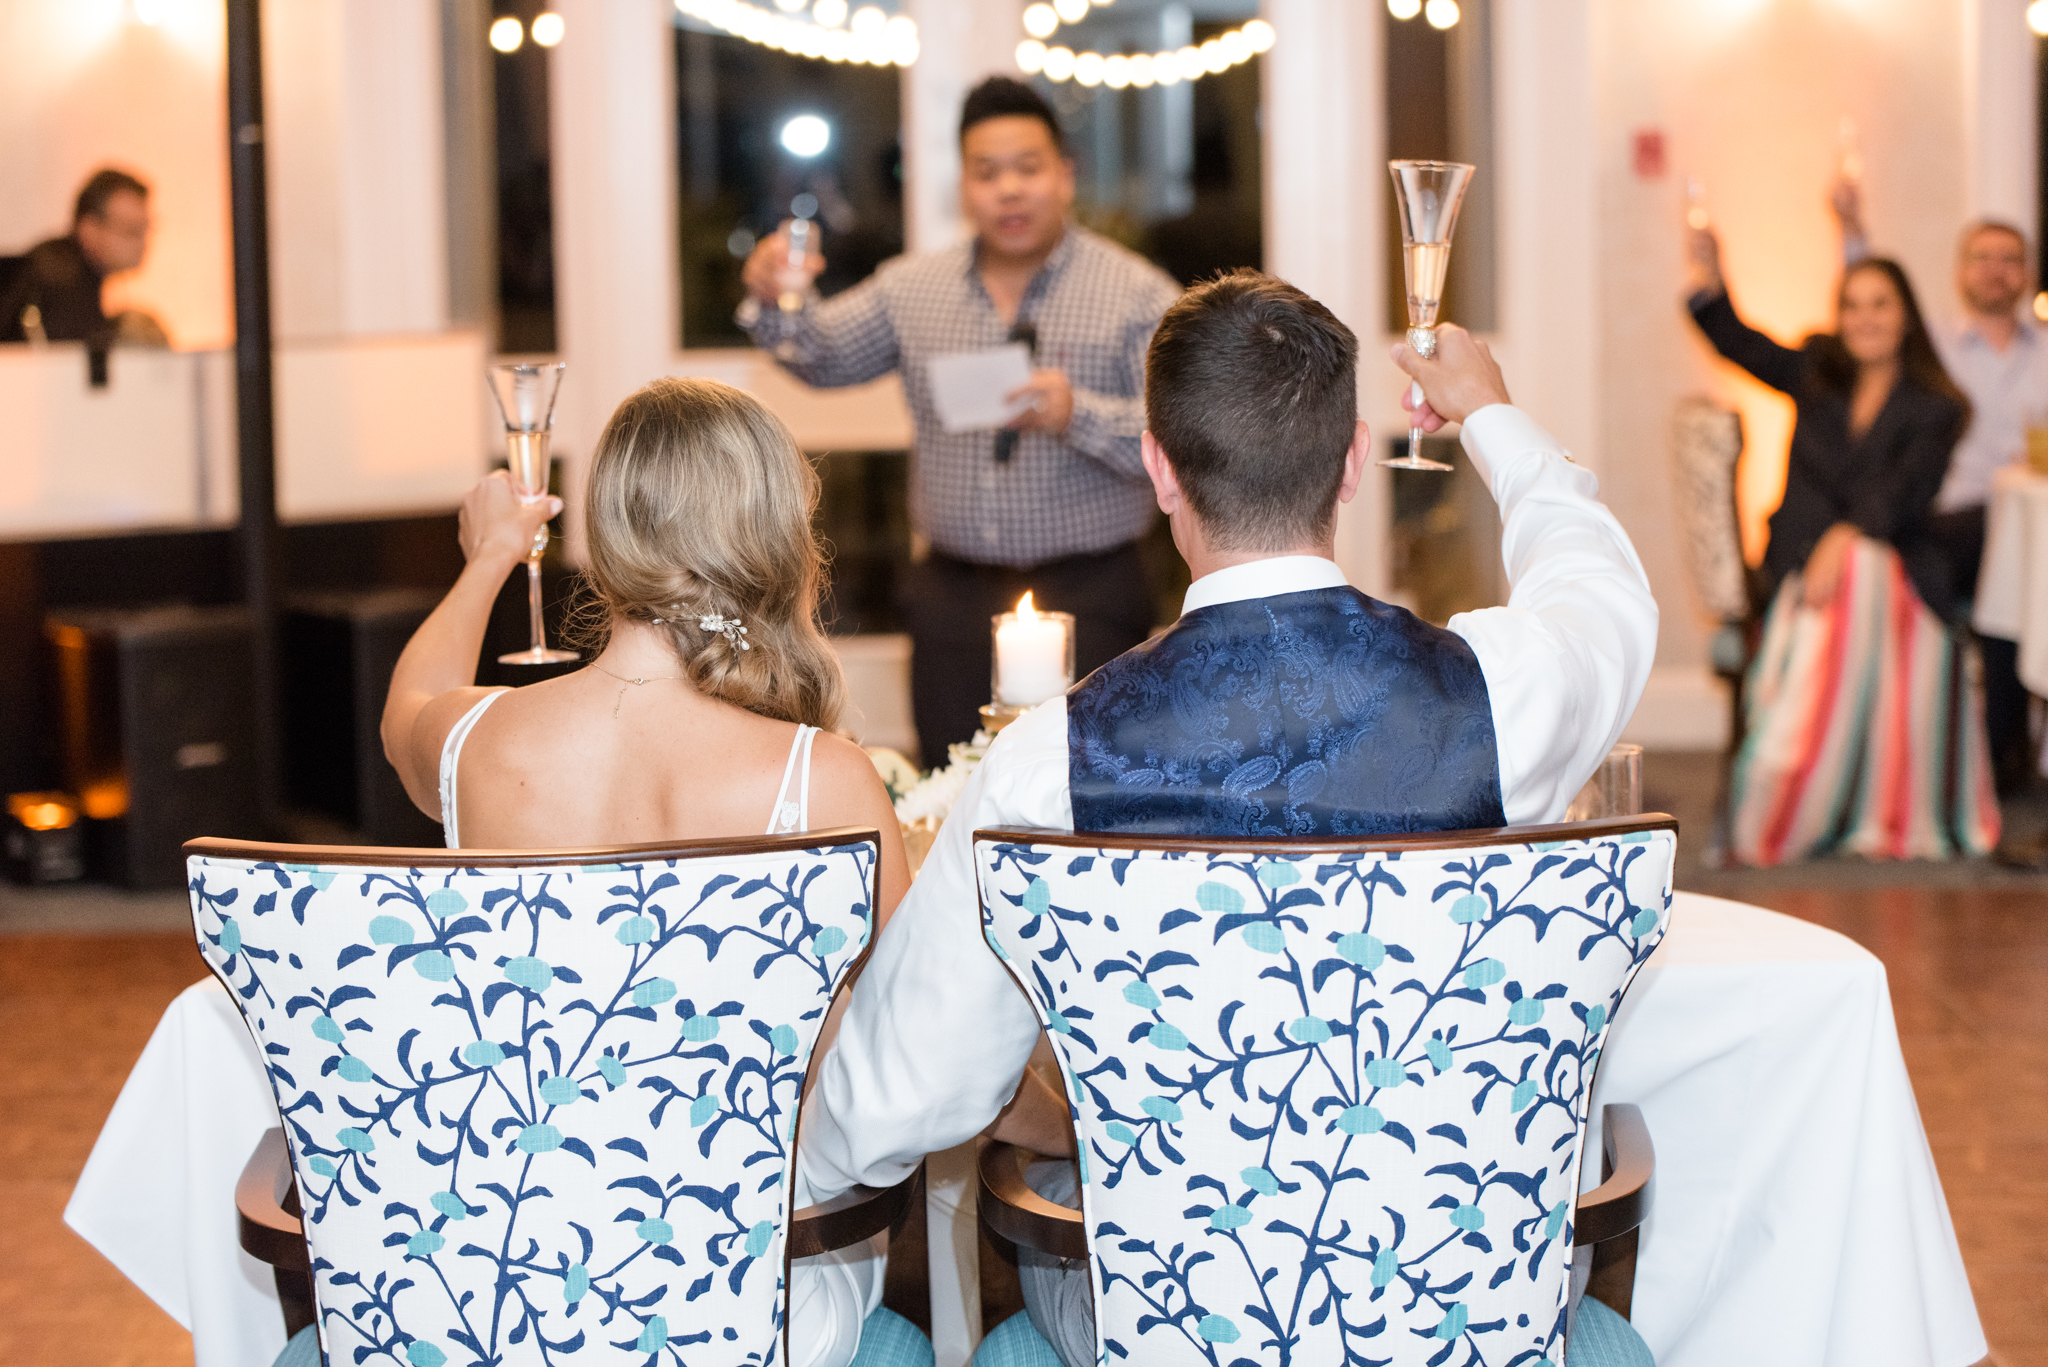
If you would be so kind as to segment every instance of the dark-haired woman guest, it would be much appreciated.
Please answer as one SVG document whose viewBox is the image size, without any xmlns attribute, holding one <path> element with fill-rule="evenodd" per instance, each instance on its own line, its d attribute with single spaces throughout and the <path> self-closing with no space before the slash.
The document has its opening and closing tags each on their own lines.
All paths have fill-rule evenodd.
<svg viewBox="0 0 2048 1367">
<path fill-rule="evenodd" d="M 1959 605 L 1949 558 L 1928 527 L 1931 508 L 1970 413 L 1968 402 L 1941 366 L 1905 273 L 1894 261 L 1872 258 L 1851 266 L 1840 284 L 1836 330 L 1788 349 L 1746 325 L 1735 312 L 1720 274 L 1718 242 L 1710 230 L 1691 235 L 1698 289 L 1689 301 L 1694 320 L 1722 355 L 1795 401 L 1797 414 L 1783 503 L 1772 516 L 1764 569 L 1772 594 L 1761 646 L 1746 683 L 1746 736 L 1733 772 L 1732 853 L 1744 863 L 1769 864 L 1836 852 L 1875 858 L 1942 858 L 1987 853 L 2000 834 L 1981 711 L 1966 667 L 1967 639 L 1952 626 Z"/>
</svg>

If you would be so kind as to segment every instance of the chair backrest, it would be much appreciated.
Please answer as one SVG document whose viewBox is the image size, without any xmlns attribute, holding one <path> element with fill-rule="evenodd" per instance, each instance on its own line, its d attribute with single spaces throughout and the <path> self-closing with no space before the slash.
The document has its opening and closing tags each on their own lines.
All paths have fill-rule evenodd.
<svg viewBox="0 0 2048 1367">
<path fill-rule="evenodd" d="M 1748 616 L 1749 604 L 1737 505 L 1736 470 L 1744 443 L 1740 415 L 1708 398 L 1695 396 L 1680 401 L 1673 422 L 1674 491 L 1689 551 L 1688 562 L 1703 606 L 1723 621 L 1738 621 Z"/>
<path fill-rule="evenodd" d="M 651 1361 L 667 1345 L 693 1364 L 763 1364 L 783 1356 L 786 1199 L 802 1081 L 830 999 L 869 942 L 880 841 L 874 830 L 841 829 L 775 838 L 547 852 L 356 849 L 196 841 L 187 846 L 190 899 L 201 953 L 238 1002 L 268 1063 L 302 1198 L 322 1343 L 330 1363 L 395 1360 L 418 1367 L 454 1362 Z"/>
<path fill-rule="evenodd" d="M 1083 1211 L 1092 1246 L 1099 1356 L 1128 1363 L 1562 1363 L 1579 1158 L 1599 1044 L 1629 981 L 1662 935 L 1668 912 L 1676 822 L 1658 816 L 1560 826 L 1361 840 L 1355 843 L 1177 839 L 1000 829 L 975 833 L 985 936 L 1035 1004 L 1063 1066 L 1081 1148 Z"/>
</svg>

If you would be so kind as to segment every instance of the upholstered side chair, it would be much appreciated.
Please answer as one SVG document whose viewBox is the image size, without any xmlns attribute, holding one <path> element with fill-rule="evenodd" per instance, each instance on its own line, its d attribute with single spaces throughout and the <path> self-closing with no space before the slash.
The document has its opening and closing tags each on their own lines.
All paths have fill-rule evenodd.
<svg viewBox="0 0 2048 1367">
<path fill-rule="evenodd" d="M 1615 1361 L 1648 1360 L 1629 1326 L 1637 1230 L 1648 1212 L 1654 1153 L 1639 1110 L 1622 1104 L 1603 1111 L 1603 1185 L 1581 1196 L 1581 1165 L 1594 1077 L 1607 1027 L 1668 923 L 1676 822 L 1651 815 L 1558 826 L 1331 841 L 1190 839 L 1004 829 L 975 832 L 984 935 L 1036 1007 L 1061 1066 L 1079 1147 L 1079 1210 L 1045 1199 L 1026 1182 L 1027 1153 L 994 1144 L 982 1156 L 983 1219 L 1002 1238 L 1061 1258 L 1088 1259 L 1098 1362 L 1225 1363 L 1236 1361 L 1565 1364 L 1567 1338 L 1624 1342 Z M 1023 1317 L 992 1333 L 986 1361 L 1056 1361 L 1000 1341 Z"/>
<path fill-rule="evenodd" d="M 311 1324 L 327 1363 L 507 1361 L 754 1363 L 787 1360 L 787 1260 L 857 1243 L 901 1221 L 918 1177 L 886 1192 L 859 1192 L 792 1214 L 789 1197 L 802 1085 L 828 1006 L 868 951 L 878 890 L 878 833 L 842 828 L 781 837 L 555 851 L 403 850 L 194 841 L 186 846 L 192 915 L 201 955 L 238 1003 L 265 1058 L 283 1124 L 256 1147 L 236 1193 L 243 1248 L 274 1267 L 292 1346 L 313 1361 Z"/>
</svg>

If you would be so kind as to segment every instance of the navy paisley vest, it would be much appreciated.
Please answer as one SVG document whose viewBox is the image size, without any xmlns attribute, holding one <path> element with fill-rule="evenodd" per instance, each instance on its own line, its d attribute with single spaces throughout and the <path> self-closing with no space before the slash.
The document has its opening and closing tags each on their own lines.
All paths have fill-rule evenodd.
<svg viewBox="0 0 2048 1367">
<path fill-rule="evenodd" d="M 1076 830 L 1180 835 L 1355 836 L 1505 825 L 1494 728 L 1486 683 L 1471 647 L 1458 636 L 1345 586 L 1218 604 L 1185 614 L 1173 628 L 1089 674 L 1068 696 L 1070 788 Z"/>
</svg>

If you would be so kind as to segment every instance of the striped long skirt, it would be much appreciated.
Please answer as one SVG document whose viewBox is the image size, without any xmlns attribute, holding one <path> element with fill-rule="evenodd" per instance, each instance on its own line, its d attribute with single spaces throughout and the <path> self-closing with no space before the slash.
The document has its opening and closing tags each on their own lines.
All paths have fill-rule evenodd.
<svg viewBox="0 0 2048 1367">
<path fill-rule="evenodd" d="M 1767 614 L 1762 645 L 1746 679 L 1746 737 L 1735 762 L 1731 795 L 1733 854 L 1740 862 L 1764 866 L 1835 853 L 1875 859 L 1949 858 L 1987 853 L 1997 842 L 2000 829 L 1972 648 L 1938 619 L 1917 596 L 1895 551 L 1882 543 L 1862 537 L 1850 553 L 1836 597 L 1825 610 L 1801 605 L 1802 575 L 1787 576 Z"/>
</svg>

